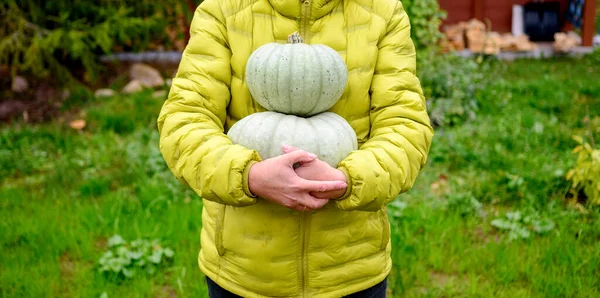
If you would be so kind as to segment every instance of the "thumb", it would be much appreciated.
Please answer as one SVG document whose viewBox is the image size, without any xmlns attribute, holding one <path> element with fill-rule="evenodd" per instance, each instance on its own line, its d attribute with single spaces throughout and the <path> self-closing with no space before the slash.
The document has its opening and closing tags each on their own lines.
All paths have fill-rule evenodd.
<svg viewBox="0 0 600 298">
<path fill-rule="evenodd" d="M 282 155 L 282 157 L 286 164 L 293 165 L 293 164 L 310 162 L 317 158 L 317 156 L 311 153 L 301 150 L 296 150 Z"/>
<path fill-rule="evenodd" d="M 284 154 L 286 154 L 294 151 L 299 150 L 299 149 L 293 146 L 285 144 L 282 145 L 282 150 Z"/>
</svg>

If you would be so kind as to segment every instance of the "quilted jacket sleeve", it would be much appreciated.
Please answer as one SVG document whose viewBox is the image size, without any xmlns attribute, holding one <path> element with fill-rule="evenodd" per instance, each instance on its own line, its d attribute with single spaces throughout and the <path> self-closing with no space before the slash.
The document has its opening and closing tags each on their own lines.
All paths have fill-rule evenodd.
<svg viewBox="0 0 600 298">
<path fill-rule="evenodd" d="M 410 28 L 409 19 L 399 1 L 388 22 L 387 33 L 379 40 L 378 57 L 371 86 L 371 112 L 370 116 L 371 126 L 370 137 L 359 150 L 352 153 L 339 164 L 339 169 L 346 173 L 349 186 L 344 196 L 336 201 L 336 206 L 343 210 L 377 211 L 402 193 L 409 190 L 413 185 L 421 168 L 425 165 L 433 136 L 433 132 L 426 109 L 425 99 L 416 72 L 416 55 L 414 45 L 410 37 Z"/>
<path fill-rule="evenodd" d="M 160 133 L 160 150 L 170 169 L 179 180 L 188 185 L 198 194 L 205 199 L 224 204 L 238 206 L 246 206 L 256 203 L 256 198 L 249 192 L 247 184 L 247 170 L 252 162 L 261 161 L 257 152 L 238 145 L 234 145 L 224 133 L 224 125 L 226 118 L 226 110 L 230 100 L 230 87 L 231 75 L 230 58 L 231 54 L 227 40 L 223 14 L 217 0 L 206 0 L 197 9 L 191 24 L 190 41 L 183 54 L 177 75 L 173 80 L 169 95 L 160 112 L 157 125 Z"/>
</svg>

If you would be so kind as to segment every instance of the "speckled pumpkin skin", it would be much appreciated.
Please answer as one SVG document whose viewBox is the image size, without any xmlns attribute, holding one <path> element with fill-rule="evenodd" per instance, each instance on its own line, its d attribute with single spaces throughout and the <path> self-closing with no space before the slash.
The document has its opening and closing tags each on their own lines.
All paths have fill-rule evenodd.
<svg viewBox="0 0 600 298">
<path fill-rule="evenodd" d="M 348 78 L 348 70 L 340 55 L 330 47 L 320 44 L 310 45 L 302 43 L 289 44 L 269 43 L 260 47 L 249 56 L 246 71 L 246 75 L 248 87 L 254 99 L 267 110 L 286 114 L 302 116 L 312 116 L 326 111 L 334 105 L 342 95 L 346 86 Z"/>
<path fill-rule="evenodd" d="M 263 160 L 282 155 L 282 145 L 287 144 L 312 153 L 335 168 L 340 161 L 357 148 L 357 140 L 355 132 L 343 118 L 334 113 L 326 112 L 309 118 L 305 118 L 273 112 L 260 112 L 248 116 L 234 124 L 227 134 L 234 143 L 256 150 Z"/>
</svg>

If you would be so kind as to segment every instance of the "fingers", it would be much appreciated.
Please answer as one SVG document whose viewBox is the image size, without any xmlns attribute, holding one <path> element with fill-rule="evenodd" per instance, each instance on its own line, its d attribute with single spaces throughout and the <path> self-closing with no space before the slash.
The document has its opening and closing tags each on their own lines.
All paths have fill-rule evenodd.
<svg viewBox="0 0 600 298">
<path fill-rule="evenodd" d="M 347 189 L 347 183 L 340 181 L 325 181 L 305 180 L 303 179 L 299 186 L 302 190 L 310 192 L 324 192 L 338 190 Z"/>
<path fill-rule="evenodd" d="M 310 194 L 315 198 L 319 200 L 330 200 L 332 196 L 331 197 L 331 192 L 311 192 Z"/>
<path fill-rule="evenodd" d="M 285 144 L 283 145 L 282 146 L 282 150 L 284 154 L 286 154 L 294 151 L 299 150 L 299 149 L 293 146 L 292 146 Z"/>
<path fill-rule="evenodd" d="M 299 193 L 295 196 L 288 197 L 288 199 L 282 200 L 279 204 L 287 208 L 294 210 L 303 212 L 307 211 L 311 211 L 319 209 L 326 205 L 329 201 L 329 199 L 320 199 L 307 192 L 305 193 Z"/>
<path fill-rule="evenodd" d="M 312 196 L 307 194 L 293 209 L 300 211 L 310 211 L 314 210 L 319 209 L 326 205 L 329 201 L 328 199 L 318 199 Z"/>
<path fill-rule="evenodd" d="M 287 164 L 292 165 L 298 163 L 306 163 L 314 160 L 317 158 L 314 154 L 301 150 L 296 150 L 285 154 L 281 156 L 286 162 Z"/>
<path fill-rule="evenodd" d="M 313 209 L 319 209 L 325 206 L 329 201 L 328 199 L 320 199 L 313 197 L 311 197 L 313 203 L 312 208 Z"/>
</svg>

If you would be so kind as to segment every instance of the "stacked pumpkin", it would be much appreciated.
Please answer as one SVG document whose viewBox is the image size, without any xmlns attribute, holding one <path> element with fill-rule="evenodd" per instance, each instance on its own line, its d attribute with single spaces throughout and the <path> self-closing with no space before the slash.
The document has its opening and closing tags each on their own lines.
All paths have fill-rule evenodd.
<svg viewBox="0 0 600 298">
<path fill-rule="evenodd" d="M 263 160 L 282 155 L 282 144 L 290 145 L 314 154 L 320 159 L 334 167 L 352 151 L 357 149 L 357 140 L 355 132 L 346 120 L 335 113 L 327 112 L 339 99 L 343 93 L 348 79 L 347 67 L 339 54 L 328 46 L 319 44 L 311 45 L 305 44 L 297 32 L 288 37 L 288 44 L 271 43 L 261 46 L 249 56 L 246 71 L 246 78 L 250 93 L 256 101 L 268 111 L 252 114 L 240 120 L 233 125 L 227 134 L 233 142 L 257 151 Z"/>
</svg>

